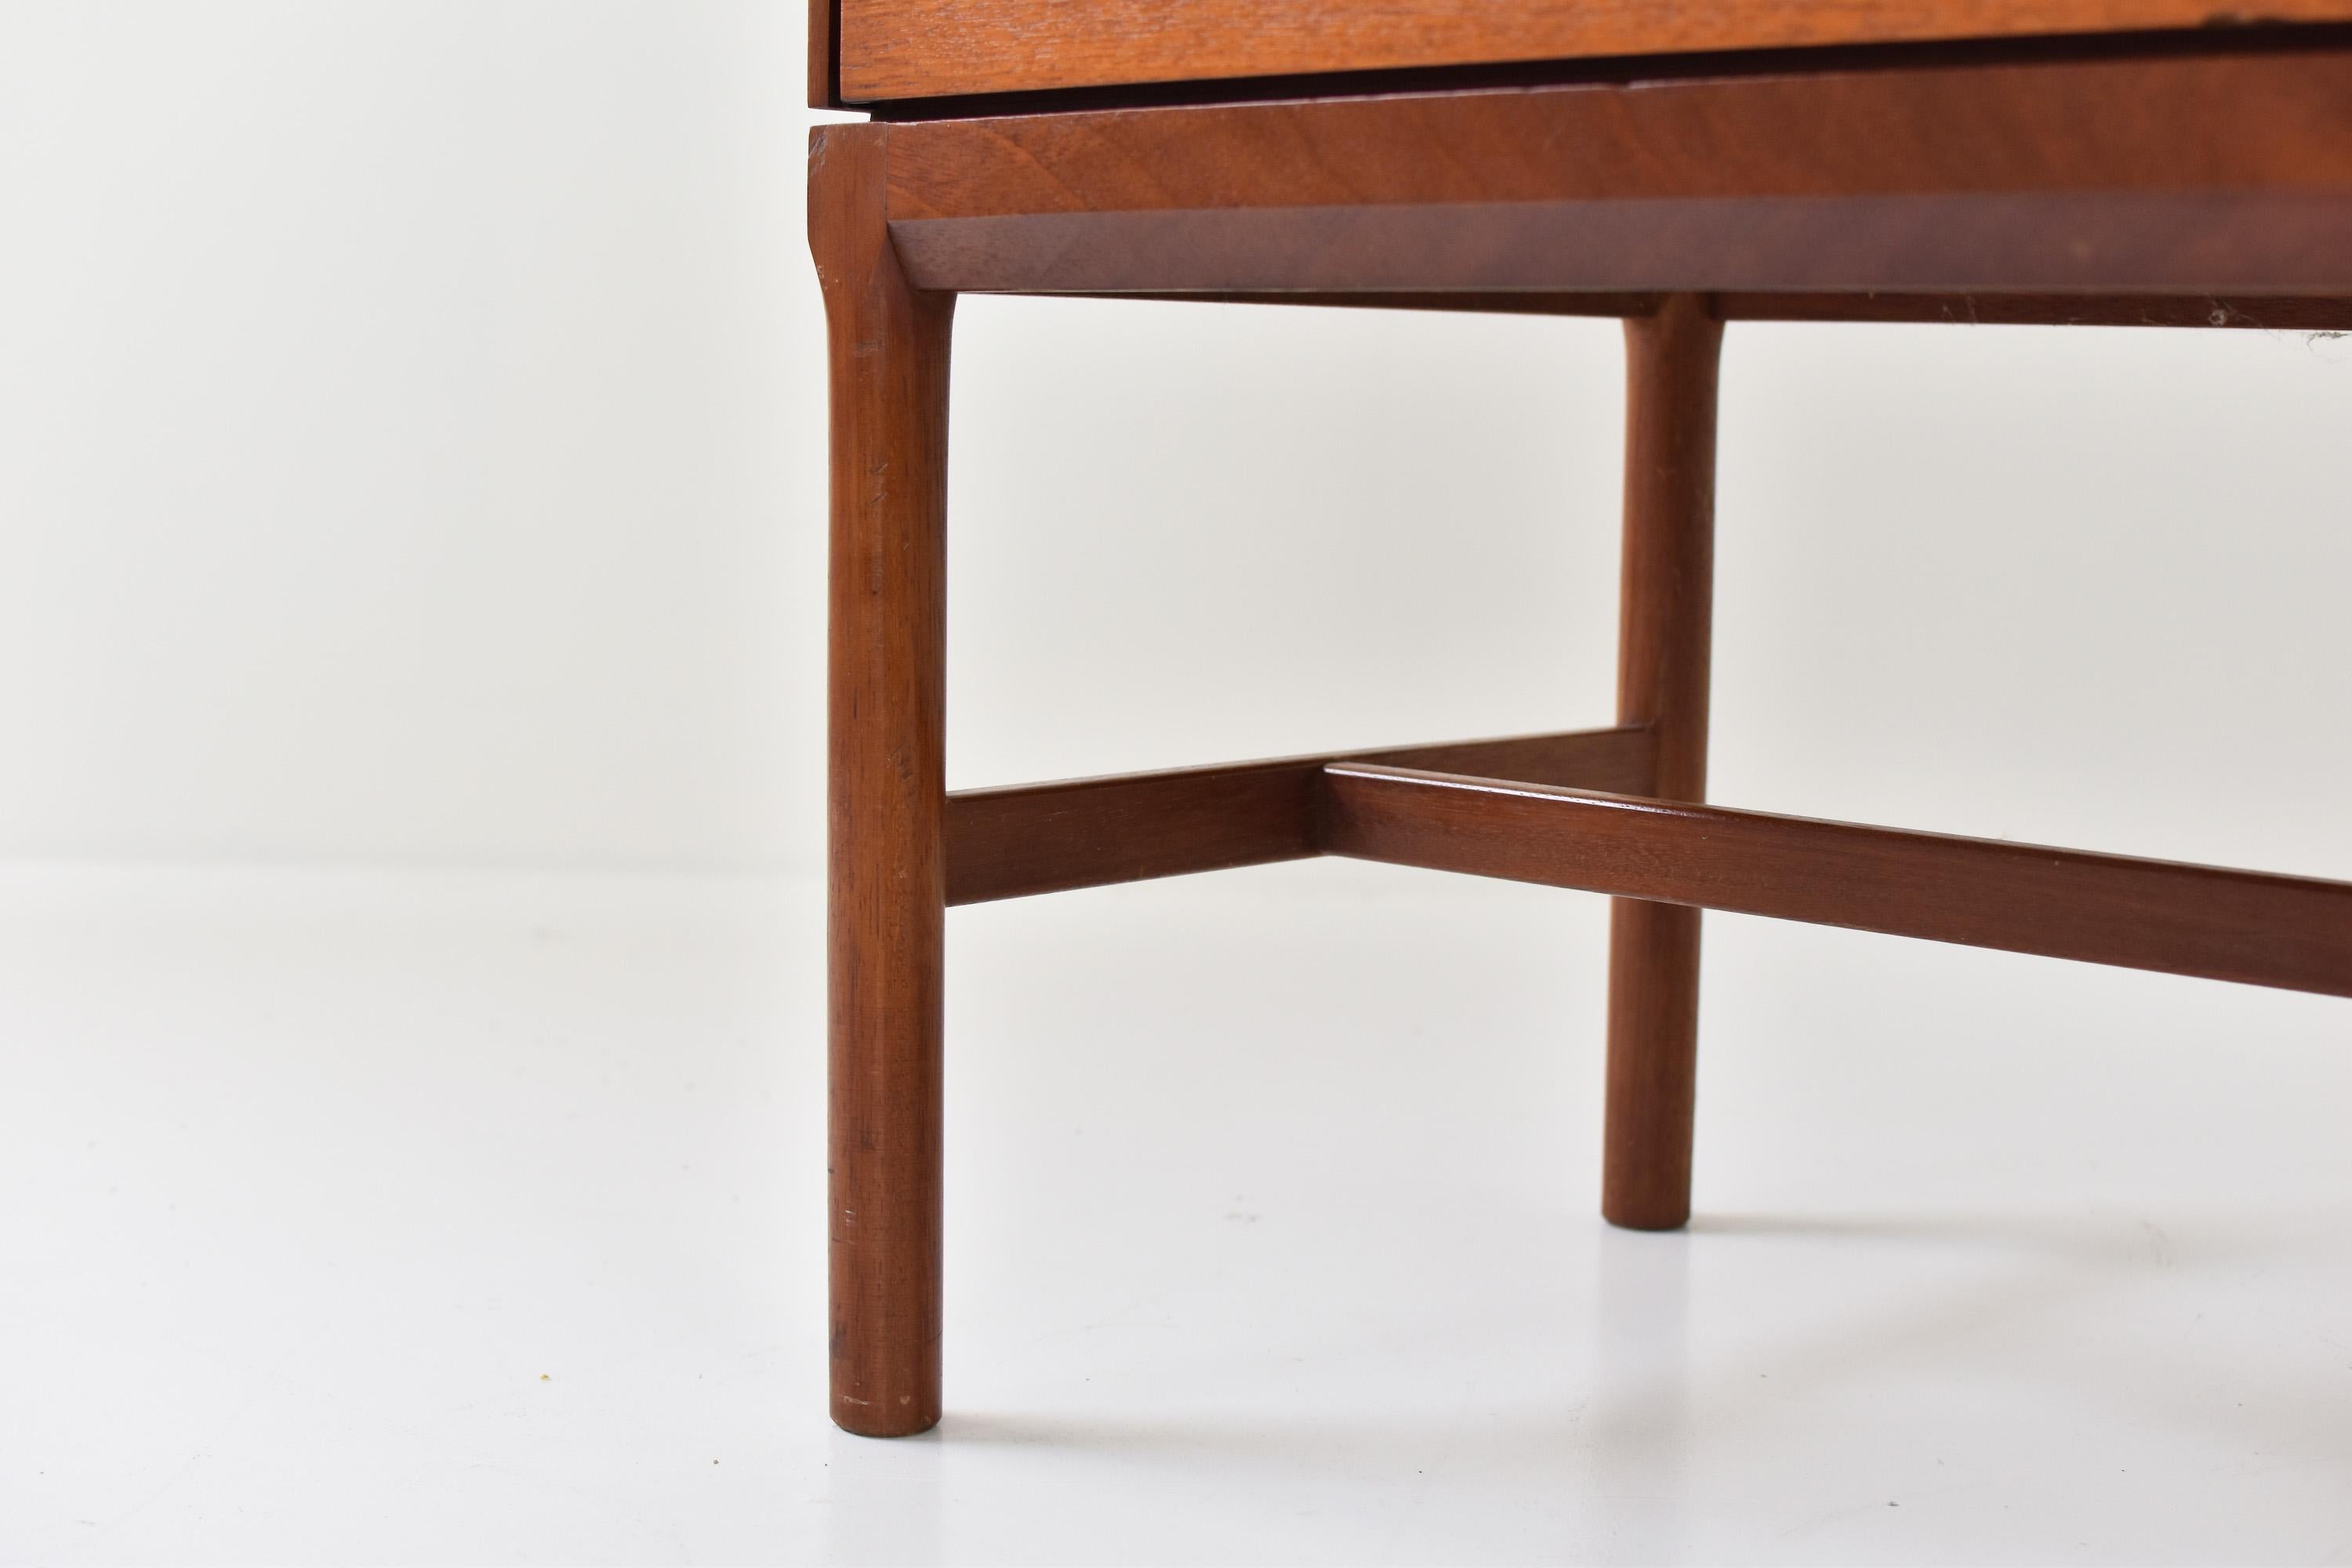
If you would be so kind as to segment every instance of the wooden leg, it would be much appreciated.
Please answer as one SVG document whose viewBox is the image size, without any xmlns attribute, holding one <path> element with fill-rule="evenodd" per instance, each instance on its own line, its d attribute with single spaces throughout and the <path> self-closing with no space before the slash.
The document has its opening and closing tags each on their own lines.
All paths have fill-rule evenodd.
<svg viewBox="0 0 2352 1568">
<path fill-rule="evenodd" d="M 1722 329 L 1703 295 L 1670 296 L 1654 315 L 1627 321 L 1628 392 L 1618 711 L 1620 724 L 1651 726 L 1656 736 L 1656 795 L 1696 802 L 1706 795 L 1717 372 Z M 1701 914 L 1692 908 L 1619 899 L 1612 906 L 1602 1213 L 1612 1225 L 1641 1229 L 1678 1228 L 1689 1219 Z"/>
<path fill-rule="evenodd" d="M 831 511 L 828 856 L 831 1400 L 834 1421 L 858 1435 L 898 1436 L 929 1429 L 940 1416 L 944 687 L 945 474 L 951 297 L 910 289 L 884 227 L 882 125 L 839 125 L 814 132 L 810 165 L 811 237 L 827 306 L 831 374 Z"/>
</svg>

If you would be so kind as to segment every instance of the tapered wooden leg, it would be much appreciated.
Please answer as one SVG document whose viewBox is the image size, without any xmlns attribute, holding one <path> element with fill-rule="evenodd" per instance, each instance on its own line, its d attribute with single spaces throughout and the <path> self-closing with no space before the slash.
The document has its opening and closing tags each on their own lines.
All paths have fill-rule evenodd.
<svg viewBox="0 0 2352 1568">
<path fill-rule="evenodd" d="M 828 311 L 831 387 L 829 772 L 829 1080 L 831 1394 L 833 1419 L 855 1434 L 899 1436 L 928 1429 L 940 1417 L 941 1216 L 945 473 L 951 297 L 910 289 L 884 228 L 882 125 L 840 125 L 813 133 L 810 174 L 811 235 Z"/>
<path fill-rule="evenodd" d="M 1722 328 L 1702 295 L 1670 296 L 1655 315 L 1627 321 L 1628 397 L 1618 709 L 1620 723 L 1650 725 L 1656 736 L 1657 796 L 1696 801 L 1705 795 L 1708 703 L 1717 374 Z M 1689 1219 L 1701 918 L 1696 909 L 1620 899 L 1612 906 L 1602 1210 L 1607 1221 L 1635 1229 L 1673 1229 Z"/>
</svg>

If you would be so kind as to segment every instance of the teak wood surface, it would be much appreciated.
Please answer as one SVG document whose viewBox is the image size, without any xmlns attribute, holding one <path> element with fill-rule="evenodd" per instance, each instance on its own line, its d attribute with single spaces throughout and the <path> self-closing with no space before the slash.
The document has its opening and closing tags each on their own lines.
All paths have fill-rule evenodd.
<svg viewBox="0 0 2352 1568">
<path fill-rule="evenodd" d="M 1705 803 L 1717 349 L 1727 320 L 1951 321 L 2338 329 L 2352 325 L 2352 51 L 2339 31 L 2252 47 L 2224 32 L 2179 47 L 1870 66 L 1852 60 L 1648 79 L 824 126 L 811 139 L 811 231 L 827 309 L 832 378 L 829 928 L 832 1414 L 849 1431 L 894 1436 L 925 1429 L 940 1414 L 941 973 L 946 906 L 1327 853 L 1605 893 L 1613 906 L 1603 1213 L 1618 1225 L 1671 1228 L 1688 1217 L 1701 908 L 2352 996 L 2352 884 L 1741 812 Z M 949 335 L 955 294 L 976 290 L 1621 315 L 1627 322 L 1629 378 L 1618 719 L 1614 728 L 945 793 L 945 518 Z M 2147 26 L 2164 7 L 2071 4 L 1477 6 L 1382 1 L 1320 8 L 1338 44 L 1433 16 L 1499 28 L 1548 18 L 1653 27 L 1644 48 L 1695 23 L 1876 27 L 1901 15 L 1976 30 Z M 1079 29 L 1128 5 L 992 0 L 951 8 L 973 27 L 1032 12 Z M 832 9 L 818 4 L 811 84 L 833 82 Z M 1240 13 L 1204 0 L 1153 12 L 1163 30 Z M 1306 8 L 1274 0 L 1252 11 L 1269 44 Z M 1066 72 L 1080 56 L 1032 46 L 1024 68 Z M 881 17 L 875 0 L 848 0 L 845 28 Z M 864 68 L 856 38 L 843 37 L 843 80 Z M 1235 68 L 1204 44 L 1199 69 Z"/>
<path fill-rule="evenodd" d="M 944 929 L 945 474 L 951 297 L 910 289 L 882 225 L 879 144 L 845 137 L 811 166 L 811 237 L 827 310 L 831 375 L 828 718 L 828 1084 L 832 1414 L 848 1430 L 884 1436 L 922 1431 L 939 1419 L 942 1173 L 942 977 Z"/>
<path fill-rule="evenodd" d="M 2352 47 L 2297 51 L 1951 66 L 1903 71 L 1841 69 L 1640 84 L 1606 84 L 833 127 L 886 139 L 890 232 L 911 281 L 923 289 L 1047 292 L 1426 292 L 2352 296 Z"/>
<path fill-rule="evenodd" d="M 900 100 L 1589 58 L 2190 28 L 2243 28 L 2250 24 L 2352 20 L 2348 0 L 2266 0 L 2258 7 L 2234 10 L 2209 0 L 843 0 L 812 34 L 812 102 L 876 103 Z M 838 47 L 837 100 L 831 50 Z"/>
<path fill-rule="evenodd" d="M 1327 763 L 1351 760 L 1507 777 L 1633 794 L 1649 794 L 1654 779 L 1654 740 L 1649 729 L 1634 727 L 1309 756 L 961 792 L 947 796 L 948 903 L 956 905 L 1311 857 L 1319 854 L 1320 775 Z"/>
<path fill-rule="evenodd" d="M 1680 295 L 1626 324 L 1627 383 L 1617 708 L 1619 724 L 1645 729 L 1655 738 L 1654 798 L 1696 802 L 1706 795 L 1710 678 L 1717 405 L 1722 325 L 1698 296 Z M 1603 1217 L 1631 1228 L 1673 1229 L 1689 1217 L 1699 997 L 1700 912 L 1696 907 L 1621 899 L 1612 908 L 1602 1194 Z"/>
<path fill-rule="evenodd" d="M 1855 825 L 1342 762 L 1327 768 L 1327 853 L 1967 945 L 2352 997 L 2352 883 Z"/>
</svg>

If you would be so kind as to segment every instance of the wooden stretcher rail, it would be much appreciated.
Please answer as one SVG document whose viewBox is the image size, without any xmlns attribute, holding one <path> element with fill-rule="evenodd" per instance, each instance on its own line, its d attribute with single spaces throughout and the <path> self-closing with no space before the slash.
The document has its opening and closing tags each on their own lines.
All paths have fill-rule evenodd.
<svg viewBox="0 0 2352 1568">
<path fill-rule="evenodd" d="M 1327 767 L 1323 847 L 1328 853 L 1677 904 L 2307 992 L 2352 996 L 2352 884 L 1829 822 L 1357 763 Z"/>
<path fill-rule="evenodd" d="M 957 905 L 1310 857 L 1320 853 L 1317 823 L 1322 769 L 1343 757 L 1328 754 L 952 793 L 946 799 L 947 902 Z M 1654 747 L 1647 729 L 1620 728 L 1350 752 L 1347 757 L 1643 794 L 1653 787 Z"/>
</svg>

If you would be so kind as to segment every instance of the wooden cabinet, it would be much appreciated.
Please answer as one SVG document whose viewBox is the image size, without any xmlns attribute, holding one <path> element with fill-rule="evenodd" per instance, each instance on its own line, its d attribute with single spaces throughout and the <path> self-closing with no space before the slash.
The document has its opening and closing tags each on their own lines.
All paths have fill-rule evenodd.
<svg viewBox="0 0 2352 1568">
<path fill-rule="evenodd" d="M 1689 1217 L 1702 908 L 2352 997 L 2352 884 L 1729 810 L 1706 803 L 1717 361 L 1727 321 L 1756 319 L 2352 327 L 2352 0 L 2264 0 L 2261 23 L 2187 0 L 817 0 L 811 87 L 820 101 L 872 109 L 868 122 L 817 126 L 810 148 L 811 238 L 829 314 L 832 444 L 830 968 L 833 1416 L 853 1433 L 902 1436 L 940 1415 L 943 984 L 947 906 L 1318 855 L 1352 857 L 1609 894 L 1612 913 L 1601 1213 L 1620 1226 L 1671 1229 Z M 1628 374 L 1618 702 L 1613 727 L 953 793 L 944 791 L 949 352 L 958 293 L 1045 293 L 1623 316 Z"/>
</svg>

